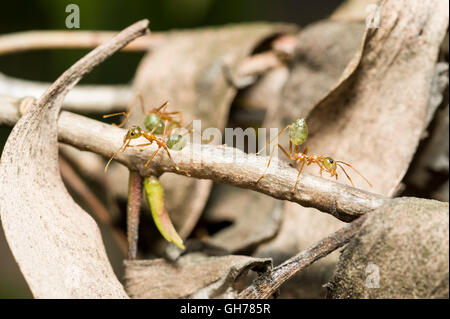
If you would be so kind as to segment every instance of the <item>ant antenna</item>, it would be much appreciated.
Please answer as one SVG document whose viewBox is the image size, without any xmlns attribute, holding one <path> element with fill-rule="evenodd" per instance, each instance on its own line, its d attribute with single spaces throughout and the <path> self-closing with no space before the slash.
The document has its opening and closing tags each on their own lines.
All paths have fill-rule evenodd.
<svg viewBox="0 0 450 319">
<path fill-rule="evenodd" d="M 355 187 L 355 186 L 350 177 L 347 173 L 342 165 L 338 164 L 337 164 L 342 170 L 346 176 L 347 178 L 350 182 L 353 187 Z M 337 174 L 336 175 L 337 177 Z"/>
<path fill-rule="evenodd" d="M 367 182 L 370 187 L 373 187 L 373 185 L 369 182 L 367 178 L 362 175 L 356 168 L 349 164 L 342 161 L 336 161 L 336 163 L 341 163 L 345 165 L 346 165 L 351 168 L 358 174 Z M 350 178 L 341 165 L 339 165 L 346 175 L 350 180 L 351 182 L 351 179 Z M 353 186 L 353 183 L 352 184 Z"/>
<path fill-rule="evenodd" d="M 111 162 L 119 153 L 124 151 L 131 141 L 132 140 L 126 140 L 122 145 L 111 157 L 107 163 L 104 169 L 104 172 L 106 172 Z"/>
</svg>

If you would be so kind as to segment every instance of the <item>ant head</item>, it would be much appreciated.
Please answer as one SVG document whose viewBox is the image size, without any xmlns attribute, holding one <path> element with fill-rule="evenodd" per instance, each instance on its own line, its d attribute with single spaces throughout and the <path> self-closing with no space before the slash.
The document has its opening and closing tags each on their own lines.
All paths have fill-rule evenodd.
<svg viewBox="0 0 450 319">
<path fill-rule="evenodd" d="M 162 134 L 164 131 L 164 124 L 160 117 L 156 114 L 154 113 L 150 113 L 145 117 L 144 122 L 146 129 L 153 132 L 153 134 Z"/>
<path fill-rule="evenodd" d="M 138 138 L 142 135 L 142 131 L 140 127 L 134 125 L 130 127 L 127 133 L 124 137 L 124 141 Z"/>
<path fill-rule="evenodd" d="M 300 145 L 304 143 L 307 138 L 308 134 L 308 128 L 306 122 L 304 118 L 299 118 L 301 119 L 298 119 L 290 125 L 289 129 L 289 133 L 290 139 L 294 145 Z"/>
<path fill-rule="evenodd" d="M 325 157 L 322 161 L 322 163 L 324 167 L 331 175 L 331 176 L 335 175 L 337 167 L 337 164 L 335 160 L 334 160 L 330 157 Z"/>
</svg>

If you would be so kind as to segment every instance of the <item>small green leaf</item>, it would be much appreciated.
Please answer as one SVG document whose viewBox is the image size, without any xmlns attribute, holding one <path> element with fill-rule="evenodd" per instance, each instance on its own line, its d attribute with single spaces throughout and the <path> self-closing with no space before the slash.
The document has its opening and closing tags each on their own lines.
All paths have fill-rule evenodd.
<svg viewBox="0 0 450 319">
<path fill-rule="evenodd" d="M 184 250 L 185 248 L 183 241 L 175 229 L 170 219 L 170 216 L 165 208 L 164 201 L 164 190 L 162 185 L 158 179 L 153 176 L 144 178 L 144 188 L 147 200 L 149 204 L 151 211 L 153 219 L 157 227 L 161 234 L 166 240 L 175 244 L 179 248 Z"/>
</svg>

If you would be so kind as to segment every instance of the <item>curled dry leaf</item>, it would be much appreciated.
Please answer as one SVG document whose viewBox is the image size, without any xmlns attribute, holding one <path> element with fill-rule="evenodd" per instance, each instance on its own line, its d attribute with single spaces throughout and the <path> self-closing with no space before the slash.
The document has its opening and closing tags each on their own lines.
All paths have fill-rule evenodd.
<svg viewBox="0 0 450 319">
<path fill-rule="evenodd" d="M 381 22 L 380 27 L 367 30 L 361 51 L 345 71 L 340 82 L 314 109 L 308 118 L 310 133 L 308 144 L 312 152 L 328 155 L 356 166 L 374 185 L 371 191 L 390 196 L 394 193 L 407 170 L 426 124 L 432 79 L 435 71 L 440 45 L 444 37 L 448 24 L 448 1 L 441 0 L 429 1 L 403 1 L 384 1 L 380 2 Z M 355 183 L 363 189 L 371 189 L 353 174 Z"/>
<path fill-rule="evenodd" d="M 367 18 L 374 6 L 376 1 L 372 0 L 347 0 L 337 8 L 330 17 L 331 20 L 340 21 L 363 21 Z"/>
<path fill-rule="evenodd" d="M 6 238 L 13 254 L 34 296 L 40 298 L 127 298 L 126 293 L 117 279 L 107 258 L 98 227 L 92 218 L 75 203 L 66 190 L 61 179 L 58 164 L 57 119 L 64 97 L 77 82 L 94 67 L 134 39 L 146 33 L 148 21 L 144 20 L 129 27 L 112 39 L 89 53 L 64 73 L 41 97 L 18 122 L 13 129 L 4 147 L 0 165 L 1 178 L 0 191 L 0 215 Z"/>
<path fill-rule="evenodd" d="M 289 76 L 279 98 L 278 107 L 269 112 L 265 121 L 265 127 L 277 127 L 282 128 L 291 123 L 297 118 L 306 117 L 323 96 L 336 84 L 345 68 L 360 47 L 365 25 L 360 22 L 338 22 L 326 20 L 311 25 L 299 32 Z"/>
<path fill-rule="evenodd" d="M 220 256 L 207 256 L 202 253 L 195 252 L 181 256 L 175 263 L 162 259 L 131 261 L 125 261 L 125 271 L 126 289 L 130 296 L 134 298 L 234 298 L 238 292 L 234 287 L 237 279 L 246 274 L 247 270 L 254 270 L 261 273 L 271 267 L 271 260 L 236 255 Z"/>
<path fill-rule="evenodd" d="M 225 65 L 232 70 L 242 61 L 253 52 L 256 46 L 268 38 L 281 33 L 294 32 L 296 28 L 288 25 L 256 23 L 182 31 L 168 32 L 156 50 L 151 50 L 143 59 L 136 74 L 134 82 L 134 88 L 136 92 L 141 92 L 144 98 L 147 109 L 158 106 L 165 101 L 169 101 L 169 111 L 182 111 L 184 123 L 188 123 L 193 119 L 201 119 L 202 129 L 213 127 L 223 130 L 226 123 L 230 106 L 236 94 L 237 90 L 229 84 L 224 75 L 223 69 Z M 160 179 L 166 192 L 166 204 L 176 228 L 182 237 L 186 238 L 195 226 L 208 198 L 212 183 L 208 180 L 198 180 L 172 174 L 164 174 Z M 137 109 L 130 120 L 141 123 L 143 116 Z M 189 63 L 185 60 L 188 55 Z"/>
</svg>

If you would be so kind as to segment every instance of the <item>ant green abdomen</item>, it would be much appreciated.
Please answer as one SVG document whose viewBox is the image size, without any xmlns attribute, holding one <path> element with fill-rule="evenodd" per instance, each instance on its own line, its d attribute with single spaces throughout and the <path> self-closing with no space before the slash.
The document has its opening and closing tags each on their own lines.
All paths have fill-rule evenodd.
<svg viewBox="0 0 450 319">
<path fill-rule="evenodd" d="M 291 142 L 296 145 L 300 145 L 302 144 L 306 141 L 308 134 L 308 128 L 305 119 L 301 118 L 296 120 L 296 121 L 292 123 L 289 129 L 289 134 Z"/>
<path fill-rule="evenodd" d="M 166 144 L 168 148 L 174 150 L 178 151 L 183 149 L 186 145 L 186 141 L 184 137 L 183 139 L 183 136 L 179 134 L 173 134 L 168 137 Z"/>
<path fill-rule="evenodd" d="M 145 126 L 148 130 L 153 132 L 153 134 L 162 134 L 164 131 L 164 125 L 163 120 L 162 122 L 160 118 L 157 114 L 153 114 L 153 113 L 147 115 L 144 120 L 144 124 Z"/>
</svg>

